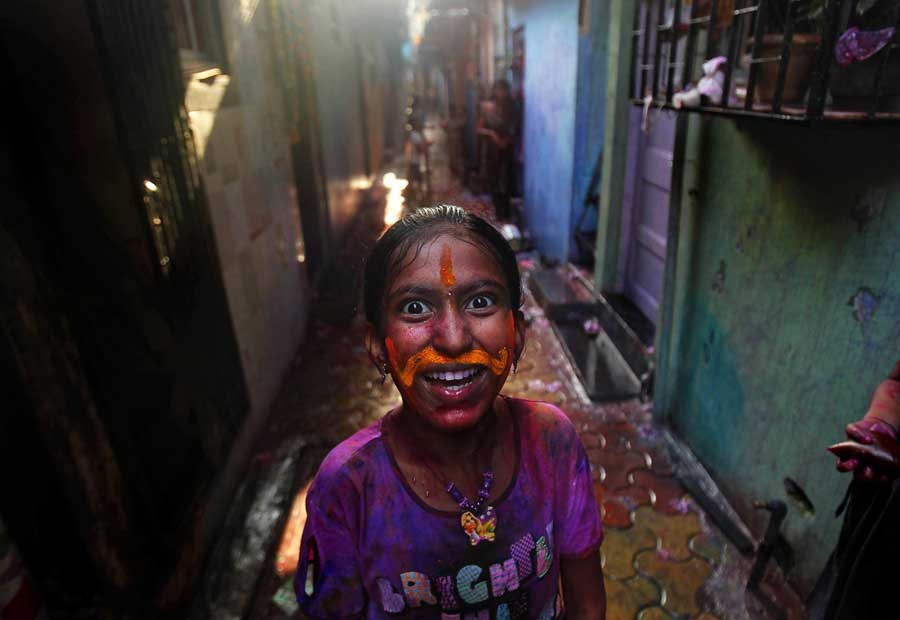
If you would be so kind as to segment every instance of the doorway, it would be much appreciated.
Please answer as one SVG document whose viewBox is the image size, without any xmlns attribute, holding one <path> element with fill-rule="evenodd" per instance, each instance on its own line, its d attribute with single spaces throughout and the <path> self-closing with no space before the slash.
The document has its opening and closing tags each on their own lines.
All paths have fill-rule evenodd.
<svg viewBox="0 0 900 620">
<path fill-rule="evenodd" d="M 623 201 L 621 227 L 618 282 L 617 288 L 622 294 L 611 296 L 610 301 L 648 346 L 652 345 L 655 331 L 658 326 L 663 291 L 675 132 L 675 116 L 666 111 L 652 109 L 645 114 L 643 107 L 633 107 L 630 114 L 629 139 L 625 194 Z"/>
</svg>

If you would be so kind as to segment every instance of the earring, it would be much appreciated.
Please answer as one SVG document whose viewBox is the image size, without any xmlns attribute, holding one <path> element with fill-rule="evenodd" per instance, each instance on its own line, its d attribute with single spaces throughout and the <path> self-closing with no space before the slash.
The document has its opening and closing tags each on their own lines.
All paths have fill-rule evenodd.
<svg viewBox="0 0 900 620">
<path fill-rule="evenodd" d="M 383 364 L 380 374 L 381 374 L 381 384 L 385 383 L 388 371 L 388 369 L 387 364 Z"/>
</svg>

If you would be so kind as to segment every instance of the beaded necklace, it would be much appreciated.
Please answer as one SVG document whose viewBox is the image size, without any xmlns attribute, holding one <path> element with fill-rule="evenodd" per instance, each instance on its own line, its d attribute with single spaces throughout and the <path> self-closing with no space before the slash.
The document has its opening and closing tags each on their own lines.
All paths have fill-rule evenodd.
<svg viewBox="0 0 900 620">
<path fill-rule="evenodd" d="M 495 477 L 494 471 L 490 467 L 482 473 L 482 482 L 475 501 L 470 500 L 456 485 L 432 465 L 432 459 L 419 449 L 406 446 L 431 473 L 433 477 L 444 485 L 444 489 L 453 499 L 461 509 L 460 525 L 469 540 L 470 545 L 474 546 L 484 541 L 494 541 L 497 522 L 497 518 L 492 506 L 484 506 L 490 494 Z M 491 463 L 493 460 L 493 455 L 497 440 L 496 432 L 490 445 Z M 425 496 L 430 497 L 430 490 L 425 486 Z M 416 478 L 413 474 L 411 482 L 416 485 Z"/>
</svg>

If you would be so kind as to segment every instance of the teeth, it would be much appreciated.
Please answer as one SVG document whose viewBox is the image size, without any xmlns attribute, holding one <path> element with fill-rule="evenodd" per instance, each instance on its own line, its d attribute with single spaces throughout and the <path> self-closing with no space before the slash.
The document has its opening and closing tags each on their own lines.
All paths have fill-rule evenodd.
<svg viewBox="0 0 900 620">
<path fill-rule="evenodd" d="M 467 370 L 444 372 L 430 373 L 426 375 L 430 379 L 442 381 L 459 381 L 474 376 L 478 370 L 477 368 L 465 369 Z"/>
</svg>

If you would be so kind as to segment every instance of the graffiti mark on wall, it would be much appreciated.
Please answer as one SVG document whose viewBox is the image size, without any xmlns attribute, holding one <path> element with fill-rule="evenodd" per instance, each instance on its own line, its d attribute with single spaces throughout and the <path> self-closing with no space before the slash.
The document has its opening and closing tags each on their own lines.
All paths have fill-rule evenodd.
<svg viewBox="0 0 900 620">
<path fill-rule="evenodd" d="M 855 320 L 860 323 L 862 330 L 871 321 L 880 303 L 880 297 L 867 287 L 860 287 L 856 292 L 848 301 L 848 305 L 853 308 L 852 315 Z"/>
</svg>

